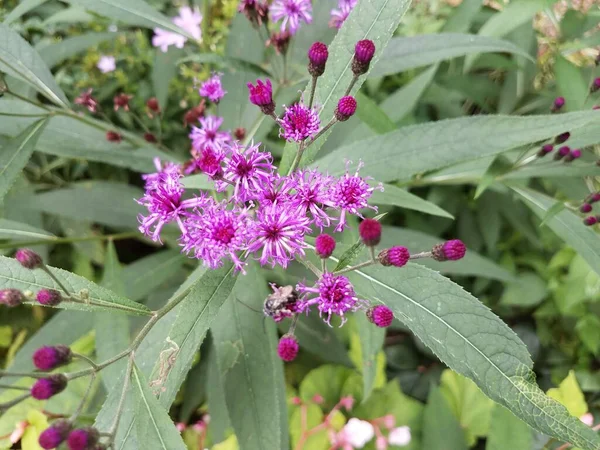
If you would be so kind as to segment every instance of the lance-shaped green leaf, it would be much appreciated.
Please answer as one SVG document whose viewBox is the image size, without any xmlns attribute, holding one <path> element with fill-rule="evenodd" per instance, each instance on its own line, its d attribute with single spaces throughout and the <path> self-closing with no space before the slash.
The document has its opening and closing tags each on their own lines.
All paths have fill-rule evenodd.
<svg viewBox="0 0 600 450">
<path fill-rule="evenodd" d="M 29 127 L 2 147 L 0 154 L 0 200 L 3 198 L 25 166 L 34 150 L 36 143 L 43 131 L 47 123 L 47 119 L 43 119 L 36 122 Z"/>
<path fill-rule="evenodd" d="M 356 323 L 360 340 L 360 351 L 362 359 L 363 395 L 363 401 L 368 399 L 373 389 L 377 373 L 377 357 L 383 346 L 385 335 L 385 329 L 377 327 L 369 321 L 365 314 L 358 314 L 356 317 Z"/>
<path fill-rule="evenodd" d="M 146 297 L 164 284 L 177 280 L 177 274 L 181 273 L 182 267 L 186 257 L 177 250 L 165 250 L 140 259 L 124 268 L 123 275 L 125 282 L 125 290 L 127 297 L 133 300 L 138 301 Z"/>
<path fill-rule="evenodd" d="M 36 47 L 45 63 L 51 68 L 56 66 L 68 58 L 82 53 L 89 48 L 97 46 L 103 42 L 110 40 L 114 40 L 123 34 L 112 32 L 93 33 L 93 32 L 67 38 L 58 42 L 43 46 Z"/>
<path fill-rule="evenodd" d="M 439 388 L 435 387 L 430 392 L 425 410 L 423 420 L 423 448 L 430 450 L 444 450 L 448 449 L 457 450 L 467 450 L 468 448 L 463 431 L 458 421 L 453 414 L 449 406 Z"/>
<path fill-rule="evenodd" d="M 160 403 L 152 392 L 142 372 L 135 366 L 131 377 L 132 389 L 133 395 L 137 402 L 136 413 L 136 431 L 138 444 L 140 449 L 173 450 L 186 450 L 187 448 L 181 437 L 180 433 L 175 426 L 167 411 Z"/>
<path fill-rule="evenodd" d="M 11 10 L 5 18 L 3 24 L 8 25 L 35 8 L 46 2 L 48 0 L 23 0 L 13 9 Z"/>
<path fill-rule="evenodd" d="M 384 184 L 384 191 L 374 190 L 370 201 L 372 204 L 381 205 L 390 205 L 418 211 L 437 216 L 453 219 L 453 216 L 449 213 L 435 204 L 421 198 L 405 190 L 389 184 Z"/>
<path fill-rule="evenodd" d="M 509 116 L 480 116 L 460 118 L 404 127 L 393 132 L 345 145 L 315 162 L 314 166 L 318 166 L 320 170 L 339 175 L 345 172 L 345 160 L 363 160 L 364 166 L 361 172 L 383 182 L 409 178 L 418 173 L 437 169 L 464 161 L 476 159 L 497 154 L 507 150 L 551 138 L 563 132 L 574 130 L 589 124 L 600 124 L 600 111 L 595 111 L 570 113 L 552 116 L 548 115 L 519 117 Z M 366 157 L 366 149 L 378 149 Z"/>
<path fill-rule="evenodd" d="M 62 302 L 58 307 L 62 308 L 88 311 L 101 309 L 118 311 L 133 314 L 149 315 L 150 311 L 145 306 L 132 301 L 98 285 L 84 278 L 61 269 L 48 267 L 56 275 L 70 292 L 87 297 L 87 303 Z M 54 280 L 43 271 L 39 269 L 31 270 L 23 268 L 14 258 L 0 257 L 0 289 L 11 288 L 36 292 L 42 289 L 54 289 L 61 290 Z"/>
<path fill-rule="evenodd" d="M 447 365 L 455 371 L 473 380 L 486 395 L 509 409 L 526 423 L 544 433 L 587 450 L 600 450 L 600 438 L 577 418 L 570 415 L 564 406 L 544 394 L 535 383 L 533 364 L 526 348 L 517 335 L 490 310 L 459 286 L 430 269 L 410 264 L 398 271 L 380 266 L 367 268 L 349 275 L 359 296 L 386 304 L 405 325 Z"/>
<path fill-rule="evenodd" d="M 371 69 L 376 65 L 397 27 L 402 17 L 410 5 L 410 0 L 371 0 L 369 1 L 359 1 L 329 47 L 329 57 L 325 74 L 319 78 L 315 95 L 315 102 L 322 107 L 320 114 L 323 125 L 327 123 L 332 117 L 338 101 L 345 93 L 353 77 L 351 66 L 356 42 L 367 38 L 374 42 L 376 49 L 375 55 L 371 65 Z M 329 133 L 327 133 L 304 152 L 301 166 L 313 161 L 320 148 L 326 140 Z M 284 155 L 280 167 L 280 173 L 286 173 L 291 165 L 296 153 L 296 144 L 288 144 L 285 148 Z M 353 88 L 352 94 L 358 91 L 367 76 L 363 74 Z M 308 99 L 310 92 L 310 86 L 304 91 L 304 98 Z"/>
<path fill-rule="evenodd" d="M 600 274 L 600 241 L 597 234 L 591 228 L 584 225 L 581 217 L 567 209 L 563 209 L 544 223 L 569 245 L 575 249 L 588 263 L 595 272 Z M 555 200 L 543 194 L 536 191 L 521 187 L 515 186 L 511 188 L 524 200 L 526 205 L 543 221 L 548 211 L 555 205 Z"/>
<path fill-rule="evenodd" d="M 53 102 L 62 107 L 68 107 L 69 103 L 65 95 L 55 81 L 52 74 L 39 55 L 20 35 L 5 24 L 0 23 L 0 71 L 4 72 L 11 76 L 19 78 Z"/>
<path fill-rule="evenodd" d="M 486 445 L 486 450 L 503 450 L 507 449 L 516 450 L 529 450 L 532 448 L 533 436 L 532 431 L 527 424 L 522 421 L 507 409 L 497 404 L 493 409 L 490 424 L 490 428 Z"/>
<path fill-rule="evenodd" d="M 0 239 L 27 240 L 46 240 L 51 241 L 57 238 L 50 233 L 38 228 L 36 228 L 27 224 L 6 219 L 0 219 Z"/>
<path fill-rule="evenodd" d="M 214 337 L 218 363 L 224 388 L 226 402 L 230 419 L 238 439 L 241 450 L 265 449 L 288 449 L 287 424 L 287 413 L 285 405 L 285 388 L 282 361 L 277 357 L 276 345 L 277 339 L 273 321 L 268 322 L 263 328 L 263 316 L 244 305 L 257 306 L 261 304 L 268 294 L 267 284 L 254 264 L 248 266 L 248 274 L 239 280 L 232 297 L 225 303 L 211 331 Z"/>
</svg>

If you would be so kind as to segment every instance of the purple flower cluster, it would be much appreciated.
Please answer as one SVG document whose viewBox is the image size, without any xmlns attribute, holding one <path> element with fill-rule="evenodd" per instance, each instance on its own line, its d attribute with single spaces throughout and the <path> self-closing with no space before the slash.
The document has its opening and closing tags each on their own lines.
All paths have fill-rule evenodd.
<svg viewBox="0 0 600 450">
<path fill-rule="evenodd" d="M 358 0 L 338 0 L 338 8 L 332 9 L 331 12 L 331 17 L 329 23 L 330 27 L 339 29 L 343 24 L 348 17 L 350 13 L 357 4 Z"/>
<path fill-rule="evenodd" d="M 271 19 L 275 22 L 282 20 L 281 26 L 280 28 L 282 32 L 288 30 L 293 36 L 298 30 L 302 21 L 308 24 L 312 23 L 312 5 L 310 0 L 275 0 L 270 7 L 270 13 Z"/>
</svg>

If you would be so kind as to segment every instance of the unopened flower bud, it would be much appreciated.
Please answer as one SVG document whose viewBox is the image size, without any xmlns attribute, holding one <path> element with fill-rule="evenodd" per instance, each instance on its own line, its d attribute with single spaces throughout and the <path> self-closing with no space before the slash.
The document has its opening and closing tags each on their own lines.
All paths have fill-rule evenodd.
<svg viewBox="0 0 600 450">
<path fill-rule="evenodd" d="M 61 303 L 62 299 L 62 295 L 59 291 L 52 289 L 42 289 L 37 293 L 36 298 L 39 303 L 45 306 L 56 306 Z"/>
<path fill-rule="evenodd" d="M 553 148 L 553 145 L 549 144 L 545 144 L 547 145 L 542 146 L 540 150 L 538 151 L 537 156 L 539 157 L 543 157 L 549 153 L 552 152 Z"/>
<path fill-rule="evenodd" d="M 591 194 L 587 197 L 586 202 L 591 204 L 592 203 L 596 203 L 596 202 L 600 201 L 600 192 L 596 192 Z"/>
<path fill-rule="evenodd" d="M 270 79 L 267 79 L 265 84 L 260 80 L 256 80 L 256 86 L 252 85 L 252 83 L 247 84 L 249 91 L 249 101 L 260 108 L 263 113 L 267 115 L 272 115 L 275 110 L 275 104 L 272 95 L 272 85 Z"/>
<path fill-rule="evenodd" d="M 266 3 L 256 0 L 242 0 L 239 5 L 238 11 L 243 13 L 255 28 L 262 26 L 263 22 L 268 22 L 268 6 Z"/>
<path fill-rule="evenodd" d="M 153 98 L 148 99 L 146 103 L 147 108 L 151 114 L 152 113 L 159 114 L 161 110 L 159 103 L 156 97 L 151 97 Z"/>
<path fill-rule="evenodd" d="M 144 140 L 149 143 L 156 143 L 157 141 L 157 139 L 154 134 L 147 132 L 145 132 L 143 138 L 144 136 Z"/>
<path fill-rule="evenodd" d="M 19 262 L 21 266 L 27 269 L 34 269 L 40 267 L 43 263 L 42 257 L 35 252 L 31 250 L 26 248 L 18 249 L 15 255 L 15 259 Z"/>
<path fill-rule="evenodd" d="M 293 361 L 296 357 L 298 353 L 299 349 L 299 345 L 296 339 L 293 335 L 286 334 L 281 338 L 279 342 L 277 351 L 279 356 L 283 361 L 288 362 Z"/>
<path fill-rule="evenodd" d="M 57 420 L 48 428 L 41 433 L 38 442 L 41 448 L 45 450 L 51 450 L 60 446 L 66 439 L 72 428 L 72 424 L 67 420 Z"/>
<path fill-rule="evenodd" d="M 338 104 L 334 113 L 337 120 L 340 121 L 345 121 L 352 117 L 356 111 L 357 107 L 357 102 L 355 98 L 351 96 L 344 96 L 339 100 Z"/>
<path fill-rule="evenodd" d="M 359 234 L 362 241 L 365 245 L 370 247 L 375 246 L 380 243 L 382 232 L 382 227 L 379 221 L 372 219 L 367 218 L 360 223 L 359 228 Z"/>
<path fill-rule="evenodd" d="M 455 260 L 459 260 L 463 258 L 466 252 L 466 248 L 464 244 L 461 240 L 456 239 L 447 241 L 441 244 L 436 245 L 432 250 L 432 256 L 434 260 L 440 261 Z"/>
<path fill-rule="evenodd" d="M 110 130 L 106 132 L 106 137 L 107 141 L 116 143 L 120 143 L 122 140 L 122 136 L 120 133 Z"/>
<path fill-rule="evenodd" d="M 570 135 L 569 131 L 564 133 L 562 133 L 555 137 L 555 143 L 560 144 L 565 142 L 569 139 Z"/>
<path fill-rule="evenodd" d="M 100 437 L 99 432 L 95 428 L 91 427 L 86 427 L 71 431 L 68 437 L 67 441 L 67 445 L 70 450 L 87 450 L 95 448 L 96 444 L 97 444 Z"/>
<path fill-rule="evenodd" d="M 600 77 L 594 79 L 590 88 L 590 92 L 593 93 L 598 92 L 596 91 L 600 90 Z"/>
<path fill-rule="evenodd" d="M 594 216 L 587 216 L 583 221 L 584 225 L 588 226 L 592 226 L 596 224 L 598 221 L 598 219 Z"/>
<path fill-rule="evenodd" d="M 410 254 L 407 248 L 402 246 L 396 246 L 388 249 L 385 249 L 379 253 L 378 258 L 379 262 L 384 266 L 404 267 L 410 258 Z"/>
<path fill-rule="evenodd" d="M 327 234 L 321 234 L 316 238 L 315 247 L 315 251 L 319 257 L 325 259 L 330 257 L 335 249 L 336 245 L 335 239 L 331 236 Z"/>
<path fill-rule="evenodd" d="M 286 30 L 286 31 L 277 32 L 273 33 L 267 42 L 267 46 L 273 46 L 275 50 L 278 54 L 285 55 L 287 52 L 291 38 L 292 36 L 290 32 Z"/>
<path fill-rule="evenodd" d="M 242 127 L 239 127 L 234 130 L 234 135 L 236 139 L 240 141 L 244 139 L 246 135 L 246 129 Z"/>
<path fill-rule="evenodd" d="M 199 118 L 204 116 L 205 111 L 206 107 L 205 101 L 206 100 L 202 99 L 199 105 L 189 110 L 185 113 L 183 122 L 185 126 L 198 122 Z"/>
<path fill-rule="evenodd" d="M 369 69 L 370 63 L 373 58 L 375 51 L 375 44 L 370 40 L 361 40 L 356 43 L 354 56 L 352 64 L 352 69 L 353 73 L 357 76 L 366 73 Z"/>
<path fill-rule="evenodd" d="M 384 328 L 390 326 L 393 320 L 394 316 L 392 311 L 386 306 L 382 305 L 378 305 L 369 309 L 366 314 L 369 321 L 379 327 Z"/>
<path fill-rule="evenodd" d="M 20 290 L 16 289 L 8 288 L 10 289 L 4 289 L 0 290 L 0 304 L 4 305 L 8 307 L 15 307 L 21 305 L 25 299 L 24 295 Z"/>
<path fill-rule="evenodd" d="M 321 42 L 313 43 L 308 52 L 309 63 L 308 70 L 311 76 L 315 77 L 319 77 L 324 73 L 327 60 L 329 55 L 327 46 Z"/>
<path fill-rule="evenodd" d="M 58 345 L 56 346 L 44 346 L 35 351 L 32 358 L 36 368 L 42 371 L 51 371 L 58 367 L 68 364 L 72 358 L 72 353 L 70 347 L 63 345 Z"/>
<path fill-rule="evenodd" d="M 121 93 L 113 97 L 114 109 L 116 111 L 118 111 L 122 107 L 125 111 L 129 111 L 129 102 L 132 97 L 134 96 Z"/>
<path fill-rule="evenodd" d="M 55 374 L 45 378 L 38 379 L 32 387 L 31 392 L 32 397 L 38 400 L 46 400 L 61 392 L 67 387 L 68 380 L 64 374 Z"/>
<path fill-rule="evenodd" d="M 551 110 L 553 113 L 558 112 L 564 106 L 565 102 L 565 101 L 564 97 L 557 97 L 554 101 Z"/>
<path fill-rule="evenodd" d="M 566 146 L 561 146 L 555 154 L 553 159 L 558 161 L 569 155 L 571 150 L 570 147 Z"/>
<path fill-rule="evenodd" d="M 593 207 L 592 205 L 588 203 L 585 203 L 580 206 L 579 211 L 583 213 L 587 213 L 591 212 Z"/>
</svg>

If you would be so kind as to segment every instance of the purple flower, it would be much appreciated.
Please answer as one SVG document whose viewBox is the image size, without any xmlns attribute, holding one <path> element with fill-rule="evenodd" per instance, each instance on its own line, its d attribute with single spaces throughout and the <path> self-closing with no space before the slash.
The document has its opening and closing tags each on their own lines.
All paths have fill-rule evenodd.
<svg viewBox="0 0 600 450">
<path fill-rule="evenodd" d="M 280 135 L 288 141 L 300 142 L 317 134 L 319 130 L 320 122 L 318 113 L 315 108 L 311 109 L 300 102 L 289 107 L 285 107 L 285 111 L 283 116 L 279 121 L 281 126 Z"/>
<path fill-rule="evenodd" d="M 288 26 L 291 34 L 295 34 L 300 25 L 300 21 L 303 21 L 308 24 L 312 22 L 312 5 L 310 0 L 275 0 L 270 7 L 270 12 L 272 21 L 276 22 L 283 19 L 281 26 L 281 31 L 285 31 Z"/>
<path fill-rule="evenodd" d="M 308 310 L 312 305 L 316 304 L 321 315 L 326 314 L 327 316 L 326 323 L 330 324 L 332 314 L 339 315 L 342 319 L 343 324 L 345 320 L 344 314 L 349 311 L 353 312 L 359 309 L 366 307 L 366 301 L 358 299 L 351 283 L 345 276 L 328 273 L 324 273 L 321 278 L 314 287 L 308 287 L 301 283 L 297 285 L 297 290 L 302 293 L 307 297 L 313 294 L 319 294 L 311 299 L 305 298 L 301 300 L 300 307 L 303 310 Z"/>
<path fill-rule="evenodd" d="M 224 257 L 229 256 L 238 270 L 243 270 L 244 262 L 239 259 L 237 253 L 246 249 L 249 241 L 253 236 L 254 224 L 246 209 L 235 208 L 231 210 L 226 210 L 226 204 L 212 202 L 205 205 L 199 213 L 191 216 L 187 223 L 188 233 L 182 237 L 183 252 L 193 252 L 195 257 L 202 260 L 205 265 L 213 269 L 222 266 Z"/>
<path fill-rule="evenodd" d="M 383 305 L 378 305 L 371 308 L 367 311 L 367 316 L 369 320 L 377 326 L 383 328 L 389 327 L 392 322 L 394 317 L 393 313 L 387 306 Z"/>
<path fill-rule="evenodd" d="M 334 186 L 331 195 L 331 200 L 334 206 L 340 209 L 341 213 L 338 224 L 335 231 L 343 231 L 346 226 L 346 213 L 353 214 L 362 217 L 359 210 L 367 207 L 377 211 L 377 208 L 368 205 L 368 200 L 371 196 L 375 188 L 370 187 L 365 178 L 359 177 L 359 171 L 363 165 L 361 161 L 358 165 L 356 172 L 352 175 L 349 172 L 348 167 L 351 162 L 349 160 L 346 165 L 346 173 L 338 181 Z M 377 189 L 384 190 L 380 185 Z"/>
<path fill-rule="evenodd" d="M 225 156 L 225 154 L 222 149 L 217 148 L 210 144 L 205 144 L 199 152 L 194 152 L 197 154 L 190 165 L 185 171 L 185 174 L 193 173 L 197 168 L 209 176 L 214 179 L 220 178 L 223 172 L 221 164 Z"/>
<path fill-rule="evenodd" d="M 315 241 L 315 251 L 318 256 L 325 259 L 330 257 L 335 249 L 336 245 L 336 242 L 334 238 L 327 234 L 320 234 Z"/>
<path fill-rule="evenodd" d="M 338 3 L 338 9 L 331 9 L 331 17 L 329 23 L 330 27 L 339 29 L 343 24 L 355 6 L 358 0 L 340 0 Z"/>
<path fill-rule="evenodd" d="M 331 201 L 330 194 L 333 183 L 333 178 L 325 175 L 316 170 L 310 170 L 306 169 L 295 173 L 293 177 L 293 184 L 295 192 L 291 199 L 290 204 L 300 210 L 304 215 L 309 213 L 312 217 L 312 222 L 321 229 L 330 225 L 332 218 L 325 212 L 325 208 L 334 204 Z"/>
<path fill-rule="evenodd" d="M 304 255 L 304 249 L 307 245 L 304 241 L 304 235 L 310 231 L 308 219 L 298 213 L 296 209 L 280 205 L 273 205 L 257 211 L 257 226 L 255 236 L 250 245 L 248 250 L 252 253 L 262 250 L 259 260 L 262 266 L 268 263 L 273 267 L 278 264 L 285 268 L 288 264 L 297 254 Z"/>
<path fill-rule="evenodd" d="M 218 191 L 224 191 L 229 183 L 234 185 L 234 191 L 233 195 L 235 199 L 241 202 L 257 198 L 265 185 L 270 182 L 273 171 L 275 167 L 272 163 L 272 155 L 268 152 L 263 152 L 259 150 L 260 143 L 256 145 L 252 145 L 245 147 L 235 141 L 230 147 L 230 151 L 225 159 L 225 166 L 223 178 L 228 181 L 217 181 L 216 186 Z"/>
<path fill-rule="evenodd" d="M 272 95 L 272 85 L 270 79 L 266 79 L 266 83 L 263 83 L 260 79 L 256 79 L 256 86 L 252 85 L 252 83 L 248 83 L 247 86 L 249 90 L 249 101 L 253 104 L 260 107 L 261 110 L 264 114 L 269 115 L 273 114 L 275 110 L 275 104 Z"/>
<path fill-rule="evenodd" d="M 219 147 L 231 140 L 230 133 L 218 131 L 223 122 L 223 118 L 215 116 L 209 116 L 199 119 L 202 128 L 192 126 L 192 130 L 189 136 L 192 141 L 192 146 L 197 150 L 201 150 L 205 144 L 210 144 Z"/>
<path fill-rule="evenodd" d="M 223 90 L 221 82 L 221 78 L 222 74 L 212 74 L 214 75 L 202 84 L 199 90 L 200 96 L 208 98 L 211 102 L 217 103 L 224 97 L 227 92 Z"/>
<path fill-rule="evenodd" d="M 197 40 L 201 40 L 201 30 L 200 25 L 202 20 L 202 16 L 198 8 L 182 7 L 179 10 L 179 16 L 177 16 L 172 19 L 173 23 L 189 33 L 191 35 Z M 159 28 L 155 28 L 154 31 L 155 34 L 152 39 L 152 45 L 155 47 L 160 47 L 161 51 L 166 52 L 169 46 L 173 45 L 178 48 L 182 48 L 187 40 L 187 38 L 177 33 L 169 31 Z"/>
<path fill-rule="evenodd" d="M 85 107 L 92 113 L 97 112 L 98 104 L 97 100 L 93 96 L 92 98 L 92 93 L 93 89 L 91 88 L 82 92 L 79 96 L 75 98 L 74 103 Z"/>
<path fill-rule="evenodd" d="M 275 204 L 285 204 L 289 202 L 291 198 L 291 194 L 290 191 L 294 188 L 294 184 L 291 178 L 274 173 L 268 182 L 263 183 L 257 197 L 257 199 L 261 207 L 269 206 Z"/>
</svg>

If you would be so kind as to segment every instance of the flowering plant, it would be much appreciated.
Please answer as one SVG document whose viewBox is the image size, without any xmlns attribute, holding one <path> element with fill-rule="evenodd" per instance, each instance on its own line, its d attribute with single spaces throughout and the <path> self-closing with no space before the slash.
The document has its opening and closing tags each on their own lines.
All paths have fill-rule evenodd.
<svg viewBox="0 0 600 450">
<path fill-rule="evenodd" d="M 481 115 L 400 127 L 360 88 L 404 68 L 399 38 L 386 48 L 410 2 L 406 0 L 339 1 L 328 16 L 309 0 L 241 0 L 225 57 L 210 53 L 217 47 L 205 22 L 218 11 L 183 5 L 170 20 L 141 0 L 134 1 L 124 19 L 122 7 L 80 1 L 89 10 L 151 30 L 148 40 L 154 48 L 154 96 L 119 92 L 106 97 L 103 86 L 90 86 L 69 101 L 38 52 L 7 25 L 0 25 L 0 35 L 9 45 L 0 54 L 1 86 L 0 115 L 12 118 L 5 134 L 14 135 L 2 149 L 0 195 L 7 198 L 6 227 L 16 228 L 0 261 L 0 304 L 15 312 L 25 305 L 61 310 L 21 350 L 3 377 L 0 410 L 18 418 L 5 439 L 32 443 L 44 449 L 65 447 L 71 450 L 221 448 L 261 449 L 452 448 L 467 448 L 486 436 L 491 443 L 505 424 L 532 438 L 528 426 L 547 436 L 545 443 L 599 450 L 600 444 L 578 383 L 567 376 L 556 391 L 545 394 L 535 381 L 532 357 L 519 335 L 500 319 L 489 307 L 439 272 L 495 278 L 519 285 L 513 274 L 471 251 L 474 233 L 461 231 L 473 216 L 455 207 L 453 213 L 461 217 L 458 229 L 420 219 L 413 228 L 436 229 L 443 239 L 392 226 L 396 212 L 410 209 L 446 219 L 454 217 L 438 205 L 402 189 L 452 181 L 486 157 L 474 198 L 518 197 L 598 271 L 597 216 L 592 212 L 600 196 L 592 178 L 578 201 L 553 201 L 537 184 L 521 182 L 547 172 L 589 177 L 598 173 L 589 132 L 599 120 L 592 106 L 600 81 L 594 76 L 575 112 L 571 92 L 544 102 L 545 114 L 523 117 Z M 83 169 L 86 178 L 74 175 L 69 186 L 50 189 L 39 181 L 35 195 L 20 173 L 35 150 L 68 158 L 81 158 L 132 170 L 117 172 L 100 165 L 103 181 L 91 181 L 95 166 Z M 385 342 L 415 337 L 414 347 L 428 355 L 414 370 L 428 384 L 439 377 L 441 386 L 416 396 L 428 406 L 404 394 L 395 380 L 387 381 Z M 210 63 L 193 84 L 194 105 L 170 99 L 159 69 L 172 58 L 180 63 Z M 87 271 L 75 265 L 68 271 L 47 264 L 62 259 L 46 247 L 66 243 L 87 257 Z M 483 39 L 459 55 L 479 51 L 484 44 L 527 60 L 531 56 L 509 42 Z M 132 241 L 153 253 L 123 268 L 118 260 L 130 253 L 115 242 Z M 95 71 L 109 79 L 123 61 L 107 52 L 98 59 Z M 421 434 L 421 417 L 428 428 L 438 419 L 457 432 L 444 441 L 430 432 Z M 61 218 L 47 227 L 64 238 L 40 229 L 41 211 Z M 441 59 L 419 78 L 429 85 Z M 470 408 L 481 412 L 482 424 L 461 414 Z M 434 43 L 466 38 L 448 32 Z M 485 229 L 486 245 L 495 249 L 494 233 Z M 102 265 L 104 274 L 96 284 L 93 267 Z M 71 237 L 72 229 L 90 231 L 90 236 Z M 307 362 L 312 353 L 329 364 Z M 512 222 L 531 232 L 513 213 Z M 449 198 L 445 186 L 438 199 Z M 441 369 L 438 360 L 454 371 Z"/>
</svg>

